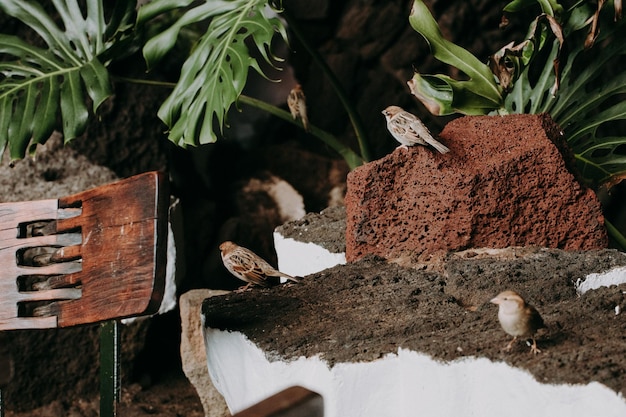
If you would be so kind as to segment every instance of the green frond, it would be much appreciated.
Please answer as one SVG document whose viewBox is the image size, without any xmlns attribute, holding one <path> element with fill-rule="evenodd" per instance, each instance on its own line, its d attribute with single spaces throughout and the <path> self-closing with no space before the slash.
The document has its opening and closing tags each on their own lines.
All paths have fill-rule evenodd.
<svg viewBox="0 0 626 417">
<path fill-rule="evenodd" d="M 47 45 L 47 49 L 34 46 L 15 36 L 0 34 L 0 132 L 0 157 L 8 145 L 12 159 L 23 158 L 28 150 L 35 144 L 44 142 L 50 135 L 60 118 L 65 142 L 69 141 L 83 133 L 86 128 L 90 112 L 94 112 L 112 94 L 108 71 L 99 57 L 114 47 L 134 19 L 134 1 L 118 2 L 114 8 L 109 23 L 105 21 L 102 0 L 87 0 L 82 8 L 77 0 L 52 0 L 63 26 L 57 24 L 37 1 L 3 0 L 0 4 L 0 11 L 19 20 L 36 32 Z"/>
<path fill-rule="evenodd" d="M 209 143 L 216 141 L 215 125 L 222 129 L 226 122 L 226 113 L 240 96 L 246 83 L 250 67 L 264 76 L 259 60 L 251 55 L 248 42 L 254 45 L 265 63 L 273 65 L 279 60 L 270 51 L 271 42 L 277 33 L 286 40 L 285 27 L 269 7 L 266 0 L 247 0 L 217 1 L 208 0 L 188 10 L 172 26 L 148 41 L 144 48 L 144 56 L 150 68 L 156 65 L 174 46 L 182 28 L 188 25 L 210 20 L 207 30 L 183 65 L 179 79 L 172 93 L 161 106 L 158 115 L 170 129 L 169 139 L 181 146 Z M 166 7 L 156 10 L 140 11 L 138 16 L 142 19 L 181 7 L 188 2 L 182 1 L 179 6 L 172 2 Z"/>
</svg>

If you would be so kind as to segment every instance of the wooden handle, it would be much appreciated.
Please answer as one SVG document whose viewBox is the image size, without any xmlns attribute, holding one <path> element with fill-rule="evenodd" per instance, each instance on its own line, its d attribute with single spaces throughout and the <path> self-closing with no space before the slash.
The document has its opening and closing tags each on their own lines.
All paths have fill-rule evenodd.
<svg viewBox="0 0 626 417">
<path fill-rule="evenodd" d="M 152 172 L 125 179 L 119 182 L 84 192 L 59 200 L 59 207 L 81 207 L 82 211 L 80 216 L 57 221 L 57 232 L 70 232 L 80 228 L 82 235 L 82 243 L 79 248 L 72 248 L 74 256 L 80 253 L 82 260 L 82 271 L 76 274 L 82 285 L 81 299 L 59 302 L 58 325 L 62 327 L 126 317 L 151 314 L 158 310 L 164 293 L 167 237 L 167 219 L 169 196 L 166 179 L 163 174 Z"/>
<path fill-rule="evenodd" d="M 320 395 L 301 386 L 295 386 L 286 389 L 244 410 L 233 415 L 233 417 L 323 417 L 323 399 Z"/>
</svg>

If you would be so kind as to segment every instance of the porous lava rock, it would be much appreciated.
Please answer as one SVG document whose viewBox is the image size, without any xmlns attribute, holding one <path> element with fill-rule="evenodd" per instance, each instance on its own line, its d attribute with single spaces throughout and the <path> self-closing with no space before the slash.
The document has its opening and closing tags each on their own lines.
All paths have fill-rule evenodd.
<svg viewBox="0 0 626 417">
<path fill-rule="evenodd" d="M 369 254 L 392 258 L 413 254 L 428 255 L 436 252 L 481 247 L 499 248 L 532 245 L 569 250 L 584 250 L 605 248 L 609 245 L 600 204 L 593 190 L 583 186 L 575 177 L 574 161 L 559 127 L 547 114 L 538 115 L 470 116 L 456 119 L 445 126 L 438 139 L 451 149 L 448 154 L 440 154 L 426 147 L 399 148 L 387 156 L 355 169 L 348 175 L 346 199 L 346 259 L 353 262 Z"/>
</svg>

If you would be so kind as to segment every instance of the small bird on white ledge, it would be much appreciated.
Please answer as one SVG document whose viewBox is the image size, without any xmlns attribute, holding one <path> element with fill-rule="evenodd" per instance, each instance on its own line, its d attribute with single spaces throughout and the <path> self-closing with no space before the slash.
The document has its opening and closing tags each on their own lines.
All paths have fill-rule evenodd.
<svg viewBox="0 0 626 417">
<path fill-rule="evenodd" d="M 278 278 L 282 277 L 294 282 L 300 282 L 296 278 L 277 270 L 264 260 L 249 249 L 240 246 L 230 241 L 224 241 L 219 247 L 223 264 L 232 275 L 247 283 L 248 284 L 240 288 L 236 291 L 244 291 L 252 285 L 264 287 L 268 287 L 278 282 Z M 272 282 L 271 277 L 277 278 L 276 282 Z"/>
<path fill-rule="evenodd" d="M 534 335 L 539 329 L 546 327 L 542 318 L 538 311 L 532 306 L 526 303 L 520 295 L 513 291 L 507 290 L 499 294 L 489 302 L 498 305 L 498 318 L 503 330 L 513 338 L 504 349 L 504 351 L 510 351 L 514 342 L 520 337 L 526 337 L 532 339 L 531 353 L 536 354 L 542 352 L 537 347 L 536 341 Z"/>
<path fill-rule="evenodd" d="M 433 137 L 428 129 L 418 117 L 406 111 L 399 106 L 391 105 L 381 112 L 385 116 L 387 123 L 387 128 L 394 138 L 405 148 L 418 144 L 427 146 L 430 145 L 442 154 L 449 152 L 449 149 L 435 139 Z"/>
</svg>

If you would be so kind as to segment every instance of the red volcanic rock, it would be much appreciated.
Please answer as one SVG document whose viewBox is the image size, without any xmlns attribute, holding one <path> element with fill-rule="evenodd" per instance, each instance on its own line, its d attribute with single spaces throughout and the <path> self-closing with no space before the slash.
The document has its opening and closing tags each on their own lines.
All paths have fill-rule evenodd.
<svg viewBox="0 0 626 417">
<path fill-rule="evenodd" d="M 438 137 L 451 151 L 446 154 L 438 154 L 432 149 L 417 145 L 408 149 L 399 148 L 383 158 L 355 169 L 348 176 L 346 203 L 346 258 L 351 262 L 372 253 L 390 259 L 411 253 L 428 254 L 444 250 L 459 250 L 475 247 L 541 246 L 569 250 L 587 250 L 607 247 L 608 243 L 599 201 L 593 191 L 581 185 L 567 167 L 573 167 L 573 159 L 565 143 L 562 132 L 548 115 L 512 115 L 463 117 L 450 122 Z"/>
</svg>

